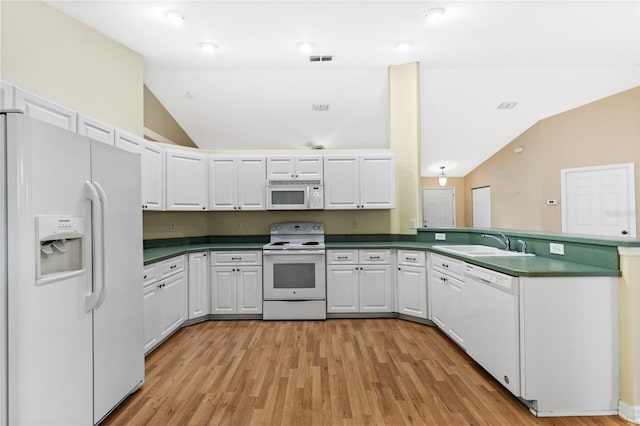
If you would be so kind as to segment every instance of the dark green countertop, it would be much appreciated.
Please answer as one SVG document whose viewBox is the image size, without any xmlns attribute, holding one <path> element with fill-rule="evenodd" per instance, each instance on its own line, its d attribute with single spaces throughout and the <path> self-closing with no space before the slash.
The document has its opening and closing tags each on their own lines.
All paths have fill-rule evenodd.
<svg viewBox="0 0 640 426">
<path fill-rule="evenodd" d="M 538 277 L 600 276 L 620 276 L 620 270 L 587 265 L 558 259 L 539 256 L 531 257 L 489 257 L 475 258 L 458 255 L 445 251 L 432 248 L 435 243 L 425 242 L 397 241 L 369 241 L 365 242 L 326 242 L 326 249 L 355 249 L 378 248 L 419 250 L 432 251 L 476 265 L 495 270 L 513 276 Z M 265 242 L 243 242 L 237 243 L 225 242 L 223 243 L 212 243 L 190 244 L 149 248 L 144 250 L 144 265 L 186 253 L 213 250 L 261 250 Z"/>
<path fill-rule="evenodd" d="M 144 250 L 143 255 L 144 263 L 145 265 L 163 260 L 175 256 L 187 253 L 198 252 L 213 250 L 223 251 L 236 250 L 262 250 L 264 243 L 260 242 L 253 243 L 249 242 L 244 243 L 209 243 L 182 245 L 148 248 Z"/>
</svg>

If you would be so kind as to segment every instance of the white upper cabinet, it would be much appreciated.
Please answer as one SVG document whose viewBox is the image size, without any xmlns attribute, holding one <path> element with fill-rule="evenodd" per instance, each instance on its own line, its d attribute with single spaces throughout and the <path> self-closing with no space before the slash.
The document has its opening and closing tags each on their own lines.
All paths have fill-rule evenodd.
<svg viewBox="0 0 640 426">
<path fill-rule="evenodd" d="M 354 209 L 359 208 L 359 194 L 360 190 L 359 177 L 359 155 L 334 155 L 324 157 L 324 164 L 325 178 L 324 182 L 325 190 L 325 209 Z"/>
<path fill-rule="evenodd" d="M 148 210 L 165 210 L 165 172 L 164 149 L 158 144 L 154 142 L 145 140 L 141 137 L 115 129 L 115 147 L 140 155 L 141 161 L 141 194 L 142 198 L 141 203 L 143 209 Z"/>
<path fill-rule="evenodd" d="M 207 210 L 208 201 L 207 156 L 194 151 L 181 149 L 167 149 L 165 153 L 166 165 L 166 198 L 167 210 Z"/>
<path fill-rule="evenodd" d="M 142 207 L 146 210 L 165 210 L 165 174 L 164 169 L 165 165 L 164 156 L 164 149 L 156 143 L 149 141 L 143 141 L 141 156 L 141 160 L 142 186 L 141 190 L 142 196 Z"/>
<path fill-rule="evenodd" d="M 115 146 L 126 151 L 138 154 L 142 154 L 142 147 L 144 144 L 144 139 L 138 136 L 127 133 L 116 129 L 115 132 Z"/>
<path fill-rule="evenodd" d="M 58 104 L 38 95 L 16 87 L 15 90 L 15 108 L 23 110 L 26 115 L 46 122 L 59 127 L 75 132 L 77 131 L 77 113 L 73 110 Z"/>
<path fill-rule="evenodd" d="M 303 180 L 322 179 L 323 175 L 323 160 L 322 156 L 316 155 L 275 155 L 271 156 L 267 156 L 267 179 L 298 179 Z"/>
<path fill-rule="evenodd" d="M 237 210 L 237 179 L 235 179 L 236 169 L 236 157 L 232 156 L 209 156 L 209 206 L 211 210 Z"/>
<path fill-rule="evenodd" d="M 209 159 L 209 210 L 265 210 L 265 179 L 266 169 L 264 156 L 245 156 L 211 155 Z"/>
<path fill-rule="evenodd" d="M 382 153 L 378 154 L 328 155 L 324 158 L 325 209 L 389 209 L 395 207 L 395 159 L 393 154 Z"/>
<path fill-rule="evenodd" d="M 388 209 L 395 208 L 396 203 L 395 184 L 395 157 L 391 154 L 368 154 L 360 156 L 360 202 L 361 208 L 380 209 Z"/>
<path fill-rule="evenodd" d="M 11 84 L 4 81 L 0 81 L 0 109 L 12 109 L 15 107 L 14 100 L 14 86 Z"/>
<path fill-rule="evenodd" d="M 84 115 L 78 114 L 77 133 L 88 137 L 94 140 L 113 146 L 115 145 L 115 129 L 111 126 Z"/>
</svg>

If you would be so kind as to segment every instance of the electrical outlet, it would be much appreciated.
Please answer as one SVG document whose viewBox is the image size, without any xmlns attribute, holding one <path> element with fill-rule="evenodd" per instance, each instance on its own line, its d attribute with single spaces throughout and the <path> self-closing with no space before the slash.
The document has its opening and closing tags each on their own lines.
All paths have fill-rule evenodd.
<svg viewBox="0 0 640 426">
<path fill-rule="evenodd" d="M 417 223 L 416 219 L 410 219 L 410 225 L 409 225 L 411 229 L 416 229 L 417 227 Z"/>
<path fill-rule="evenodd" d="M 446 234 L 444 233 L 435 233 L 435 240 L 442 241 L 446 240 Z"/>
<path fill-rule="evenodd" d="M 175 221 L 171 221 L 170 224 L 169 228 L 170 232 L 176 232 L 177 230 L 177 225 Z"/>
<path fill-rule="evenodd" d="M 550 252 L 551 254 L 564 255 L 564 244 L 556 243 L 550 243 L 549 246 Z"/>
<path fill-rule="evenodd" d="M 358 229 L 359 227 L 359 220 L 357 219 L 353 219 L 353 229 Z"/>
<path fill-rule="evenodd" d="M 236 221 L 235 226 L 236 229 L 239 230 L 242 228 L 242 224 L 241 221 Z"/>
</svg>

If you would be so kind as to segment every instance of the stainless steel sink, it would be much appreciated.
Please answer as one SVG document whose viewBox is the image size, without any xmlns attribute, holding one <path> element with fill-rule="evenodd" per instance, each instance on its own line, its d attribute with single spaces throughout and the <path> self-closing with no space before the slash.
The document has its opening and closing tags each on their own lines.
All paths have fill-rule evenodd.
<svg viewBox="0 0 640 426">
<path fill-rule="evenodd" d="M 474 257 L 487 257 L 491 256 L 510 257 L 531 257 L 536 255 L 532 253 L 524 253 L 504 250 L 493 247 L 481 245 L 435 245 L 433 248 L 465 256 Z"/>
</svg>

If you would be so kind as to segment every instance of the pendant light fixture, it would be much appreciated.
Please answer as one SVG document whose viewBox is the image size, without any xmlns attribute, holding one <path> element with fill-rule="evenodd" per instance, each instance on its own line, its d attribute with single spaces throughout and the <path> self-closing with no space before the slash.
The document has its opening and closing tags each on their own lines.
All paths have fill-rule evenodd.
<svg viewBox="0 0 640 426">
<path fill-rule="evenodd" d="M 441 173 L 438 178 L 438 183 L 439 181 L 440 186 L 442 186 L 446 185 L 447 180 L 447 176 L 445 175 L 444 170 L 445 166 L 440 166 Z"/>
</svg>

